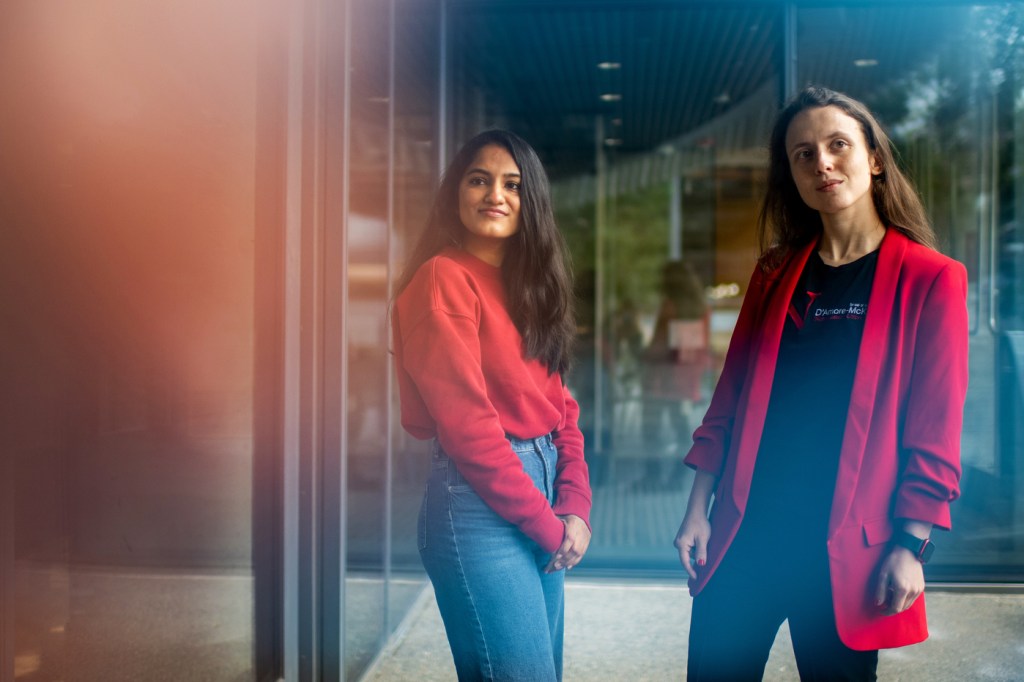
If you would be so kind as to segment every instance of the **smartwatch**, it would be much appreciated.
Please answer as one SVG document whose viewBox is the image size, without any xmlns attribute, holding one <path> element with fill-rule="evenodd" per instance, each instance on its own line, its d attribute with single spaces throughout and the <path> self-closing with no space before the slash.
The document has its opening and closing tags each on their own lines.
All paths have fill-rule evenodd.
<svg viewBox="0 0 1024 682">
<path fill-rule="evenodd" d="M 935 546 L 929 539 L 921 539 L 903 530 L 895 530 L 892 537 L 893 543 L 909 550 L 913 553 L 919 562 L 923 564 L 928 562 L 934 552 Z"/>
</svg>

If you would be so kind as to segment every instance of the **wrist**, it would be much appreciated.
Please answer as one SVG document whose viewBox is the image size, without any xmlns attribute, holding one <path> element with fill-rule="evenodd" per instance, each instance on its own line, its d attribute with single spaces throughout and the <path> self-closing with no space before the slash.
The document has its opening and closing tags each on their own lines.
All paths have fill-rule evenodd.
<svg viewBox="0 0 1024 682">
<path fill-rule="evenodd" d="M 934 552 L 935 546 L 927 537 L 923 538 L 901 529 L 895 529 L 891 541 L 894 547 L 900 547 L 910 552 L 918 562 L 923 564 L 928 562 L 931 558 Z"/>
</svg>

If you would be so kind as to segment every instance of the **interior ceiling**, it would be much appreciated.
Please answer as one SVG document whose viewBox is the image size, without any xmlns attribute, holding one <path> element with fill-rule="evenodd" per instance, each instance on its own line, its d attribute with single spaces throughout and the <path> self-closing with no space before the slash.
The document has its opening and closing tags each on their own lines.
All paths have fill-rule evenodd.
<svg viewBox="0 0 1024 682">
<path fill-rule="evenodd" d="M 538 149 L 553 178 L 589 173 L 598 136 L 617 155 L 647 154 L 726 114 L 765 87 L 778 88 L 782 24 L 780 4 L 741 5 L 696 3 L 559 3 L 525 5 L 478 1 L 451 3 L 448 13 L 454 115 L 471 127 L 506 126 L 520 133 Z M 897 7 L 801 9 L 798 14 L 799 82 L 819 82 L 862 98 L 916 65 L 922 54 L 931 54 L 940 40 L 969 8 L 924 8 L 904 3 Z M 854 60 L 874 60 L 874 64 L 857 67 Z"/>
</svg>

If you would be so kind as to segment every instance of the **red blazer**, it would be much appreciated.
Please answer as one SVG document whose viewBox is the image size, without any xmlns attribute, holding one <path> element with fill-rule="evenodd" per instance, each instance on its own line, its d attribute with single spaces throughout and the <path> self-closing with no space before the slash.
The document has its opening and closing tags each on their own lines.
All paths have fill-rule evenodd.
<svg viewBox="0 0 1024 682">
<path fill-rule="evenodd" d="M 852 649 L 865 650 L 903 646 L 924 640 L 928 635 L 923 595 L 906 612 L 884 617 L 873 600 L 876 575 L 897 518 L 915 519 L 950 528 L 949 503 L 959 495 L 961 426 L 968 379 L 967 277 L 964 266 L 889 229 L 882 243 L 870 297 L 839 460 L 839 471 L 830 514 L 827 541 L 837 627 L 842 641 Z M 756 269 L 745 297 L 720 378 L 703 424 L 697 430 L 686 463 L 717 476 L 707 563 L 690 583 L 691 593 L 697 595 L 719 565 L 742 520 L 765 419 L 787 309 L 802 270 L 815 244 L 810 244 L 770 274 Z"/>
</svg>

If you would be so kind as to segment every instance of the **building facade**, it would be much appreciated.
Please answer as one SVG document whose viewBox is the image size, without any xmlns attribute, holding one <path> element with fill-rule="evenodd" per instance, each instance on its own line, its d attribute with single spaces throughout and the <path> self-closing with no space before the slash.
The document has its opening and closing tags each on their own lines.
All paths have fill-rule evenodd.
<svg viewBox="0 0 1024 682">
<path fill-rule="evenodd" d="M 173 2 L 7 2 L 0 12 L 0 215 L 3 221 L 4 404 L 0 496 L 0 680 L 355 680 L 364 672 L 423 590 L 414 525 L 428 463 L 426 446 L 401 431 L 389 350 L 388 307 L 392 286 L 421 227 L 444 163 L 461 142 L 487 127 L 514 129 L 537 148 L 551 176 L 557 213 L 577 275 L 579 331 L 576 365 L 568 381 L 581 404 L 594 490 L 593 545 L 581 570 L 610 575 L 676 575 L 672 544 L 692 475 L 679 463 L 710 396 L 756 254 L 754 227 L 765 176 L 767 132 L 782 100 L 807 83 L 826 85 L 866 101 L 889 131 L 937 229 L 943 251 L 968 266 L 972 373 L 963 436 L 963 496 L 927 574 L 933 582 L 1001 584 L 1024 583 L 1024 145 L 1024 8 L 1022 2 L 590 0 L 334 0 Z"/>
</svg>

